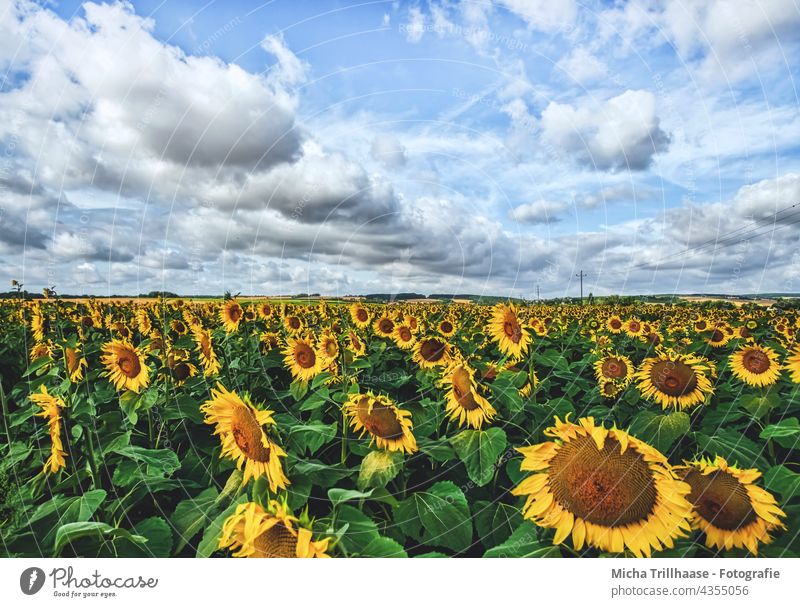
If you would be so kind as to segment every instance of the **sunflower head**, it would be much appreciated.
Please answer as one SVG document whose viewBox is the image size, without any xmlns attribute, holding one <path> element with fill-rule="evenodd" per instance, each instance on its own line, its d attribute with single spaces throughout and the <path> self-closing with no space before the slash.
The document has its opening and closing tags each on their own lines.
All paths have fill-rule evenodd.
<svg viewBox="0 0 800 607">
<path fill-rule="evenodd" d="M 244 311 L 241 305 L 236 300 L 227 300 L 220 309 L 220 319 L 226 332 L 233 332 L 237 330 L 244 315 Z"/>
<path fill-rule="evenodd" d="M 370 314 L 366 307 L 357 303 L 355 303 L 350 306 L 349 311 L 353 323 L 359 328 L 364 328 L 368 326 L 370 321 Z"/>
<path fill-rule="evenodd" d="M 308 381 L 320 373 L 323 367 L 322 362 L 313 343 L 310 338 L 290 338 L 287 341 L 287 345 L 283 352 L 285 365 L 290 371 L 293 377 L 302 381 Z"/>
<path fill-rule="evenodd" d="M 638 386 L 644 397 L 655 401 L 665 409 L 672 406 L 678 409 L 687 409 L 703 402 L 708 394 L 714 391 L 708 376 L 711 371 L 707 361 L 690 354 L 682 354 L 668 350 L 660 350 L 657 356 L 645 359 L 636 375 Z"/>
<path fill-rule="evenodd" d="M 51 441 L 51 450 L 50 455 L 44 466 L 43 471 L 47 474 L 55 473 L 66 467 L 66 455 L 61 438 L 61 410 L 65 407 L 64 402 L 60 397 L 49 394 L 47 387 L 43 385 L 40 392 L 30 396 L 30 400 L 42 409 L 35 416 L 46 418 L 48 426 Z"/>
<path fill-rule="evenodd" d="M 373 328 L 376 334 L 384 337 L 388 337 L 392 335 L 395 327 L 395 322 L 387 315 L 385 314 L 374 321 Z"/>
<path fill-rule="evenodd" d="M 219 544 L 219 549 L 230 549 L 234 557 L 265 558 L 302 558 L 327 557 L 329 539 L 314 541 L 312 531 L 300 525 L 298 519 L 289 512 L 287 506 L 275 500 L 271 500 L 266 509 L 254 502 L 240 504 L 234 513 L 224 522 Z"/>
<path fill-rule="evenodd" d="M 598 381 L 613 381 L 625 384 L 629 383 L 633 376 L 634 368 L 629 358 L 623 355 L 613 354 L 609 354 L 596 362 L 594 366 L 595 370 L 595 374 Z"/>
<path fill-rule="evenodd" d="M 104 354 L 100 359 L 106 370 L 106 375 L 118 390 L 129 390 L 138 393 L 149 385 L 149 370 L 145 363 L 144 353 L 134 347 L 126 340 L 113 340 L 103 345 L 102 350 Z"/>
<path fill-rule="evenodd" d="M 474 378 L 475 372 L 464 360 L 455 360 L 444 370 L 440 383 L 446 390 L 446 401 L 445 408 L 451 420 L 457 422 L 461 425 L 480 430 L 484 422 L 490 422 L 497 412 L 487 400 L 478 391 L 478 385 Z"/>
<path fill-rule="evenodd" d="M 350 419 L 350 425 L 362 435 L 367 432 L 379 448 L 411 454 L 417 451 L 416 441 L 412 432 L 413 428 L 410 412 L 399 408 L 385 395 L 377 395 L 370 392 L 364 394 L 355 394 L 344 404 L 344 410 Z"/>
<path fill-rule="evenodd" d="M 401 349 L 408 350 L 413 348 L 416 342 L 416 338 L 412 329 L 406 324 L 396 324 L 393 334 L 393 338 L 396 345 Z"/>
<path fill-rule="evenodd" d="M 431 336 L 419 338 L 414 345 L 413 359 L 421 368 L 428 369 L 446 365 L 450 363 L 451 359 L 451 345 L 442 338 Z"/>
<path fill-rule="evenodd" d="M 205 416 L 205 423 L 215 425 L 215 435 L 219 435 L 222 446 L 221 456 L 236 461 L 237 467 L 244 470 L 242 485 L 251 478 L 267 477 L 272 493 L 284 488 L 290 483 L 284 474 L 280 458 L 286 457 L 286 453 L 268 437 L 262 426 L 275 426 L 272 410 L 255 408 L 246 394 L 242 398 L 234 392 L 226 390 L 220 383 L 216 388 L 211 390 L 211 398 L 200 407 Z"/>
<path fill-rule="evenodd" d="M 494 309 L 489 325 L 489 336 L 497 343 L 500 350 L 504 355 L 517 359 L 522 357 L 527 352 L 530 341 L 530 333 L 523 326 L 517 314 L 517 310 L 513 304 L 498 304 Z"/>
<path fill-rule="evenodd" d="M 784 526 L 780 519 L 785 516 L 772 495 L 754 483 L 762 474 L 756 469 L 741 469 L 728 465 L 725 459 L 717 457 L 713 462 L 705 458 L 685 463 L 678 471 L 683 480 L 692 488 L 688 497 L 693 506 L 692 527 L 704 531 L 706 544 L 709 548 L 728 549 L 735 547 L 746 548 L 753 554 L 757 554 L 759 544 L 769 544 L 772 540 L 770 533 Z"/>
<path fill-rule="evenodd" d="M 621 552 L 627 549 L 637 556 L 649 556 L 652 551 L 674 546 L 673 540 L 689 529 L 688 517 L 692 506 L 685 498 L 691 488 L 676 477 L 664 456 L 647 444 L 615 428 L 610 430 L 594 424 L 593 417 L 579 419 L 577 424 L 555 418 L 555 425 L 544 432 L 555 440 L 519 449 L 524 458 L 520 470 L 533 473 L 512 490 L 513 495 L 527 496 L 522 515 L 543 527 L 556 529 L 554 543 L 559 544 L 571 535 L 575 550 L 581 550 L 585 544 L 607 552 Z"/>
<path fill-rule="evenodd" d="M 780 365 L 777 352 L 770 348 L 751 343 L 739 349 L 730 356 L 730 365 L 732 373 L 736 378 L 750 385 L 758 387 L 765 387 L 774 384 L 780 376 Z"/>
</svg>

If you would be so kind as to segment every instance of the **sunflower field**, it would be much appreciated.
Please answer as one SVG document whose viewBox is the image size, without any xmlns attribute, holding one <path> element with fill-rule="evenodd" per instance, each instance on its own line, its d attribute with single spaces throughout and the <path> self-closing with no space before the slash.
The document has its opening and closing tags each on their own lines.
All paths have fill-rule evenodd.
<svg viewBox="0 0 800 607">
<path fill-rule="evenodd" d="M 283 303 L 273 300 L 64 300 L 52 297 L 37 301 L 0 300 L 0 401 L 0 544 L 3 556 L 362 557 L 800 556 L 800 314 L 754 306 L 730 308 L 712 304 L 597 305 L 317 302 Z"/>
</svg>

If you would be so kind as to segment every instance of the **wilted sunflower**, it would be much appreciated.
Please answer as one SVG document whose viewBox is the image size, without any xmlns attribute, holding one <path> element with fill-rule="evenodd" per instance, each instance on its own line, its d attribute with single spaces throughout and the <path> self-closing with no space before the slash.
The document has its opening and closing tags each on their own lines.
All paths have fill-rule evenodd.
<svg viewBox="0 0 800 607">
<path fill-rule="evenodd" d="M 423 337 L 418 340 L 414 346 L 413 359 L 421 368 L 433 368 L 439 366 L 447 366 L 451 360 L 451 348 L 450 344 L 441 338 L 433 337 Z"/>
<path fill-rule="evenodd" d="M 68 346 L 63 347 L 64 358 L 67 375 L 71 382 L 76 383 L 82 381 L 84 374 L 84 368 L 88 366 L 86 359 L 82 355 L 80 344 L 74 347 Z"/>
<path fill-rule="evenodd" d="M 762 475 L 757 469 L 740 469 L 728 465 L 725 459 L 717 457 L 713 463 L 706 458 L 690 462 L 678 469 L 678 473 L 691 488 L 688 498 L 694 505 L 693 515 L 691 520 L 693 528 L 704 531 L 707 548 L 723 548 L 744 547 L 756 556 L 759 543 L 767 544 L 772 541 L 771 532 L 784 526 L 779 517 L 786 517 L 771 494 L 753 483 Z"/>
<path fill-rule="evenodd" d="M 405 324 L 396 324 L 393 334 L 393 339 L 398 348 L 407 350 L 413 348 L 416 342 L 416 338 L 413 332 L 409 326 Z"/>
<path fill-rule="evenodd" d="M 497 304 L 494 309 L 488 328 L 488 332 L 492 339 L 497 343 L 500 350 L 504 355 L 519 358 L 526 354 L 530 341 L 530 334 L 521 324 L 514 305 Z"/>
<path fill-rule="evenodd" d="M 520 470 L 534 472 L 512 490 L 512 494 L 527 496 L 522 515 L 543 527 L 555 529 L 554 544 L 561 544 L 571 533 L 574 550 L 581 550 L 585 544 L 607 552 L 621 552 L 628 548 L 635 556 L 650 556 L 651 551 L 674 547 L 673 540 L 690 529 L 688 519 L 692 507 L 686 498 L 691 488 L 676 477 L 665 457 L 652 447 L 620 430 L 595 426 L 593 418 L 581 418 L 577 424 L 555 417 L 555 426 L 545 430 L 545 434 L 557 440 L 517 449 L 524 457 Z"/>
<path fill-rule="evenodd" d="M 367 309 L 363 306 L 357 303 L 353 303 L 349 308 L 349 312 L 352 320 L 357 327 L 364 328 L 368 326 L 370 321 L 370 315 Z"/>
<path fill-rule="evenodd" d="M 31 395 L 29 399 L 43 410 L 35 415 L 44 418 L 48 420 L 48 426 L 51 443 L 51 453 L 43 468 L 44 473 L 55 473 L 67 466 L 65 460 L 66 456 L 61 439 L 60 412 L 64 407 L 64 403 L 61 398 L 48 393 L 46 386 L 42 385 L 40 393 Z"/>
<path fill-rule="evenodd" d="M 44 357 L 52 357 L 53 349 L 53 344 L 48 341 L 44 342 L 36 343 L 32 347 L 30 353 L 30 358 L 31 362 Z"/>
<path fill-rule="evenodd" d="M 609 354 L 596 362 L 594 366 L 596 378 L 599 382 L 611 380 L 615 382 L 619 382 L 623 385 L 627 385 L 633 377 L 634 368 L 629 358 L 623 355 L 615 354 Z"/>
<path fill-rule="evenodd" d="M 144 354 L 127 341 L 115 339 L 103 345 L 102 350 L 105 354 L 100 360 L 106 368 L 106 375 L 118 390 L 129 390 L 138 393 L 149 385 L 149 370 L 145 362 Z"/>
<path fill-rule="evenodd" d="M 791 380 L 795 383 L 800 383 L 800 345 L 797 345 L 787 358 L 785 362 L 785 367 L 789 372 Z"/>
<path fill-rule="evenodd" d="M 287 341 L 287 347 L 283 350 L 284 358 L 284 364 L 291 373 L 294 378 L 304 381 L 308 381 L 320 373 L 322 369 L 321 362 L 317 354 L 310 338 L 290 338 Z"/>
<path fill-rule="evenodd" d="M 269 351 L 279 346 L 280 341 L 277 333 L 269 331 L 265 331 L 260 334 L 259 339 L 265 351 Z"/>
<path fill-rule="evenodd" d="M 375 396 L 372 392 L 364 394 L 353 394 L 344 405 L 344 411 L 351 419 L 350 424 L 356 432 L 361 431 L 360 436 L 367 432 L 379 448 L 411 454 L 417 451 L 416 441 L 412 432 L 413 428 L 410 412 L 399 408 L 386 396 L 382 395 Z"/>
<path fill-rule="evenodd" d="M 221 364 L 213 347 L 212 339 L 210 331 L 199 326 L 194 329 L 194 339 L 196 344 L 200 362 L 203 367 L 205 376 L 208 377 L 218 374 L 221 368 Z"/>
<path fill-rule="evenodd" d="M 227 518 L 223 525 L 218 548 L 223 549 L 231 549 L 233 557 L 264 558 L 327 558 L 328 538 L 312 542 L 312 531 L 300 525 L 298 519 L 289 513 L 286 506 L 271 499 L 266 510 L 254 502 L 240 504 L 233 515 Z"/>
<path fill-rule="evenodd" d="M 391 337 L 394 331 L 395 323 L 388 315 L 383 315 L 375 320 L 373 324 L 373 328 L 376 334 L 385 337 Z"/>
<path fill-rule="evenodd" d="M 733 353 L 730 358 L 731 373 L 738 379 L 752 386 L 765 387 L 774 384 L 780 376 L 780 365 L 777 354 L 773 349 L 754 344 L 742 347 Z"/>
<path fill-rule="evenodd" d="M 490 422 L 496 412 L 487 399 L 479 394 L 477 383 L 474 378 L 475 371 L 463 360 L 455 360 L 443 373 L 440 383 L 441 387 L 447 387 L 445 408 L 451 421 L 457 421 L 460 426 L 465 426 L 480 430 L 484 422 Z"/>
<path fill-rule="evenodd" d="M 244 314 L 244 312 L 240 304 L 234 300 L 229 300 L 224 303 L 220 309 L 219 314 L 220 319 L 226 332 L 230 333 L 237 330 Z"/>
<path fill-rule="evenodd" d="M 283 449 L 269 439 L 262 426 L 275 424 L 272 411 L 255 409 L 246 394 L 242 399 L 235 392 L 226 390 L 219 382 L 216 388 L 211 390 L 211 399 L 205 402 L 200 408 L 205 415 L 205 423 L 216 425 L 214 434 L 220 436 L 222 447 L 220 457 L 227 457 L 236 461 L 237 468 L 244 471 L 242 485 L 246 484 L 250 478 L 257 479 L 264 475 L 267 479 L 272 493 L 290 484 L 283 471 L 280 458 L 287 456 Z"/>
<path fill-rule="evenodd" d="M 653 400 L 664 408 L 673 407 L 677 409 L 686 409 L 703 402 L 708 394 L 713 393 L 713 387 L 707 375 L 713 372 L 707 361 L 691 354 L 682 354 L 667 350 L 660 350 L 657 356 L 645 359 L 635 376 L 638 381 L 638 387 L 644 397 Z"/>
<path fill-rule="evenodd" d="M 167 369 L 173 381 L 176 386 L 182 386 L 186 380 L 196 375 L 197 371 L 196 366 L 189 361 L 188 352 L 180 350 L 174 350 L 167 356 Z"/>
</svg>

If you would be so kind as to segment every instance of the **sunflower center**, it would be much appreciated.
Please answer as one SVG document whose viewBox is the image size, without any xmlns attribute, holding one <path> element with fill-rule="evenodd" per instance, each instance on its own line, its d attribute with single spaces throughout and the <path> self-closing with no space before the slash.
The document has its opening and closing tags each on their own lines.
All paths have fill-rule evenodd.
<svg viewBox="0 0 800 607">
<path fill-rule="evenodd" d="M 394 439 L 403 436 L 403 429 L 392 407 L 378 402 L 374 402 L 372 409 L 368 411 L 370 399 L 364 396 L 359 403 L 359 416 L 365 428 L 373 435 L 386 439 Z"/>
<path fill-rule="evenodd" d="M 295 347 L 294 354 L 295 360 L 299 366 L 306 369 L 311 368 L 316 364 L 316 357 L 312 348 L 304 343 L 298 343 Z"/>
<path fill-rule="evenodd" d="M 450 333 L 453 329 L 453 325 L 448 321 L 443 321 L 440 326 L 442 331 L 446 333 Z"/>
<path fill-rule="evenodd" d="M 614 379 L 624 377 L 627 372 L 627 365 L 620 359 L 611 358 L 604 361 L 602 368 L 603 376 Z"/>
<path fill-rule="evenodd" d="M 412 335 L 410 329 L 406 327 L 400 327 L 398 331 L 398 335 L 401 341 L 407 342 L 412 339 Z"/>
<path fill-rule="evenodd" d="M 124 375 L 130 378 L 134 378 L 138 376 L 141 370 L 141 366 L 138 357 L 133 352 L 124 351 L 117 354 L 118 362 L 118 366 Z"/>
<path fill-rule="evenodd" d="M 766 353 L 759 350 L 751 349 L 746 352 L 743 356 L 742 363 L 745 368 L 750 372 L 756 374 L 761 374 L 767 371 L 770 367 L 770 360 Z"/>
<path fill-rule="evenodd" d="M 228 313 L 229 317 L 233 322 L 237 322 L 242 317 L 243 313 L 242 308 L 237 304 L 230 307 Z"/>
<path fill-rule="evenodd" d="M 641 328 L 641 324 L 637 321 L 630 321 L 628 326 L 629 326 L 630 331 L 634 332 L 638 332 Z"/>
<path fill-rule="evenodd" d="M 232 419 L 231 426 L 231 430 L 234 441 L 242 453 L 246 455 L 248 459 L 260 462 L 268 462 L 270 454 L 270 449 L 262 444 L 263 432 L 261 427 L 253 414 L 248 408 L 242 407 L 237 407 Z"/>
<path fill-rule="evenodd" d="M 437 339 L 427 339 L 422 344 L 420 350 L 421 356 L 428 362 L 437 362 L 442 359 L 445 353 L 445 345 Z"/>
<path fill-rule="evenodd" d="M 733 531 L 741 528 L 756 520 L 756 514 L 752 506 L 745 487 L 732 475 L 728 472 L 720 470 L 705 475 L 696 470 L 690 470 L 684 479 L 692 488 L 688 498 L 694 505 L 698 513 L 706 520 L 718 528 L 729 531 Z"/>
<path fill-rule="evenodd" d="M 380 320 L 379 325 L 379 330 L 383 333 L 387 334 L 392 332 L 394 328 L 394 324 L 393 321 L 387 318 L 385 318 Z"/>
<path fill-rule="evenodd" d="M 714 330 L 711 335 L 710 340 L 710 341 L 715 343 L 723 341 L 725 336 L 723 332 L 718 329 L 714 329 Z"/>
<path fill-rule="evenodd" d="M 472 387 L 468 371 L 462 367 L 458 367 L 452 374 L 452 385 L 453 393 L 459 405 L 465 410 L 470 411 L 478 408 L 479 406 L 475 399 L 472 391 Z"/>
<path fill-rule="evenodd" d="M 357 318 L 359 322 L 366 322 L 368 318 L 368 314 L 366 310 L 362 308 L 357 310 L 356 314 L 356 318 Z"/>
<path fill-rule="evenodd" d="M 184 362 L 180 362 L 172 368 L 172 373 L 174 378 L 179 381 L 183 381 L 189 377 L 190 373 L 190 369 L 189 365 Z"/>
<path fill-rule="evenodd" d="M 609 527 L 622 526 L 644 520 L 653 512 L 657 499 L 657 493 L 652 473 L 641 455 L 631 446 L 620 454 L 620 442 L 607 436 L 602 450 L 598 450 L 595 441 L 590 436 L 579 436 L 562 445 L 550 465 L 549 480 L 554 496 L 560 505 L 576 516 L 592 523 Z"/>
<path fill-rule="evenodd" d="M 262 533 L 253 540 L 256 558 L 292 558 L 296 557 L 296 551 L 297 539 L 283 524 L 279 523 L 268 530 Z"/>
<path fill-rule="evenodd" d="M 610 323 L 609 323 L 612 328 L 616 330 L 621 328 L 622 324 L 620 320 L 615 318 L 616 319 L 611 319 Z"/>
<path fill-rule="evenodd" d="M 682 396 L 693 391 L 696 387 L 698 382 L 697 377 L 693 369 L 688 365 L 680 361 L 667 361 L 656 362 L 651 369 L 650 378 L 652 382 L 658 390 L 671 396 Z"/>
<path fill-rule="evenodd" d="M 287 319 L 290 329 L 295 330 L 299 329 L 301 325 L 301 323 L 298 317 L 294 316 L 291 316 Z"/>
<path fill-rule="evenodd" d="M 520 326 L 516 318 L 511 317 L 507 317 L 503 325 L 503 329 L 505 334 L 511 341 L 515 343 L 519 343 L 522 337 L 522 331 Z"/>
</svg>

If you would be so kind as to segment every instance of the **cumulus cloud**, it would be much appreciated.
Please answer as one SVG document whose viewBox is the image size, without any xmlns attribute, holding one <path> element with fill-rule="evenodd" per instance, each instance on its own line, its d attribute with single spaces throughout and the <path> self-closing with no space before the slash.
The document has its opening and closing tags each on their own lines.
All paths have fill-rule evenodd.
<svg viewBox="0 0 800 607">
<path fill-rule="evenodd" d="M 669 137 L 660 127 L 660 120 L 656 112 L 656 98 L 651 92 L 640 90 L 629 90 L 608 100 L 600 107 L 592 107 L 588 102 L 577 106 L 551 102 L 542 113 L 541 121 L 544 140 L 569 154 L 582 164 L 601 170 L 644 170 L 650 165 L 655 155 L 666 150 L 669 143 Z"/>
<path fill-rule="evenodd" d="M 409 11 L 408 16 L 408 20 L 404 25 L 404 30 L 406 34 L 406 40 L 411 43 L 418 43 L 422 38 L 425 31 L 425 17 L 419 7 L 414 6 Z"/>
<path fill-rule="evenodd" d="M 556 2 L 548 0 L 499 0 L 499 3 L 524 20 L 531 28 L 543 31 L 548 31 L 561 28 L 568 28 L 574 23 L 577 12 L 576 3 L 572 0 L 563 0 Z"/>
<path fill-rule="evenodd" d="M 560 69 L 565 77 L 572 80 L 581 85 L 587 85 L 605 77 L 608 71 L 607 65 L 600 60 L 583 47 L 576 47 L 568 54 L 563 56 L 556 64 L 556 68 Z"/>
<path fill-rule="evenodd" d="M 402 167 L 406 164 L 406 149 L 394 135 L 388 134 L 379 134 L 374 137 L 371 146 L 371 154 L 373 158 L 387 168 L 394 169 Z"/>
<path fill-rule="evenodd" d="M 541 200 L 521 205 L 511 210 L 509 215 L 512 219 L 520 222 L 534 225 L 541 224 L 548 224 L 561 221 L 561 217 L 570 206 L 570 203 L 557 201 Z"/>
</svg>

